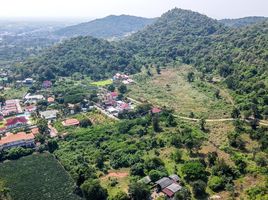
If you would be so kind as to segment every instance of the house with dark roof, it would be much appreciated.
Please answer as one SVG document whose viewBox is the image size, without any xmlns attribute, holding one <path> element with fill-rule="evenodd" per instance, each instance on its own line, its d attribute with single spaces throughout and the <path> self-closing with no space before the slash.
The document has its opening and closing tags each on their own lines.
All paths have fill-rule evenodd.
<svg viewBox="0 0 268 200">
<path fill-rule="evenodd" d="M 179 183 L 178 181 L 180 180 L 178 176 L 175 174 L 173 174 L 168 177 L 164 177 L 157 181 L 156 182 L 156 191 L 164 194 L 170 199 L 172 199 L 174 197 L 175 193 L 179 191 L 182 187 Z"/>
<path fill-rule="evenodd" d="M 176 182 L 179 182 L 180 180 L 181 179 L 177 176 L 179 175 L 173 174 L 169 176 L 169 178 Z"/>
<path fill-rule="evenodd" d="M 161 180 L 156 181 L 156 183 L 158 191 L 162 191 L 163 189 L 167 187 L 173 183 L 174 183 L 174 181 L 167 177 L 164 177 L 160 179 Z"/>
</svg>

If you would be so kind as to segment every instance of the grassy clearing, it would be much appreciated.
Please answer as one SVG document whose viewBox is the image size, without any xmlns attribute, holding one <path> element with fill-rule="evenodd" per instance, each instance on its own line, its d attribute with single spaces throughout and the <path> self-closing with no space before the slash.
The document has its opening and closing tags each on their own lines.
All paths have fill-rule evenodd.
<svg viewBox="0 0 268 200">
<path fill-rule="evenodd" d="M 113 196 L 115 195 L 120 191 L 128 192 L 128 186 L 130 182 L 129 177 L 130 176 L 116 177 L 110 177 L 109 175 L 111 173 L 128 173 L 129 175 L 129 169 L 127 168 L 123 168 L 119 170 L 113 170 L 109 171 L 109 174 L 105 176 L 104 176 L 100 178 L 101 184 L 103 187 L 107 188 L 109 196 Z M 111 184 L 112 180 L 116 180 L 118 182 L 115 186 L 111 186 Z"/>
<path fill-rule="evenodd" d="M 52 155 L 43 153 L 45 154 L 38 154 L 25 157 L 15 161 L 8 161 L 4 163 L 0 164 L 0 177 L 6 182 L 6 186 L 10 189 L 10 194 L 13 200 L 45 200 L 49 199 L 66 200 L 76 200 L 80 198 L 73 194 L 74 188 L 74 182 L 58 162 Z"/>
<path fill-rule="evenodd" d="M 104 115 L 99 111 L 95 110 L 97 111 L 92 111 L 84 113 L 82 112 L 78 114 L 74 115 L 71 117 L 68 118 L 74 118 L 80 121 L 84 119 L 89 119 L 92 123 L 94 125 L 98 125 L 104 123 L 109 123 L 113 122 L 113 120 Z M 79 127 L 64 127 L 62 124 L 63 119 L 60 119 L 53 123 L 53 125 L 57 130 L 59 133 L 60 134 L 67 132 L 71 132 L 75 130 L 82 129 Z"/>
<path fill-rule="evenodd" d="M 90 83 L 93 85 L 101 87 L 102 86 L 106 86 L 111 84 L 114 82 L 110 79 L 109 79 L 107 80 L 106 80 L 94 82 Z"/>
<path fill-rule="evenodd" d="M 8 99 L 19 99 L 23 98 L 23 97 L 27 92 L 28 88 L 26 87 L 17 88 L 11 87 L 13 88 L 5 88 L 4 93 L 3 91 L 3 96 L 7 97 L 5 98 Z"/>
<path fill-rule="evenodd" d="M 137 83 L 133 85 L 129 86 L 130 91 L 129 96 L 135 99 L 142 101 L 146 101 L 156 105 L 162 106 L 166 106 L 174 109 L 176 113 L 181 115 L 188 116 L 190 112 L 194 112 L 197 117 L 201 116 L 205 116 L 209 118 L 221 118 L 230 116 L 230 112 L 232 105 L 227 98 L 225 100 L 226 93 L 218 100 L 214 95 L 215 88 L 211 84 L 197 80 L 193 83 L 189 83 L 186 79 L 187 72 L 194 70 L 189 66 L 178 66 L 180 67 L 163 69 L 160 75 L 153 73 L 152 77 L 147 76 L 144 72 L 134 77 Z"/>
</svg>

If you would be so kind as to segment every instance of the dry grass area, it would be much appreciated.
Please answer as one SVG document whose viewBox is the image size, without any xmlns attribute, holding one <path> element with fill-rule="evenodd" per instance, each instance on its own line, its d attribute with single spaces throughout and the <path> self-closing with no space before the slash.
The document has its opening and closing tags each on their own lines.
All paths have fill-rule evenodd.
<svg viewBox="0 0 268 200">
<path fill-rule="evenodd" d="M 219 148 L 222 145 L 228 142 L 228 140 L 227 136 L 228 132 L 234 131 L 234 129 L 233 122 L 229 122 L 231 121 L 227 122 L 210 122 L 206 124 L 206 128 L 207 127 L 209 131 L 209 135 L 208 138 L 209 142 L 213 144 L 215 146 Z"/>
<path fill-rule="evenodd" d="M 228 132 L 233 131 L 234 129 L 232 122 L 209 122 L 211 123 L 207 123 L 206 128 L 209 130 L 208 135 L 208 139 L 204 144 L 199 152 L 203 154 L 206 154 L 210 152 L 217 152 L 219 158 L 224 159 L 228 164 L 233 165 L 235 164 L 230 160 L 230 155 L 224 151 L 220 149 L 221 146 L 228 143 L 228 139 L 227 136 Z"/>
<path fill-rule="evenodd" d="M 257 176 L 252 175 L 248 175 L 244 177 L 235 181 L 235 186 L 237 194 L 238 192 L 239 199 L 243 198 L 247 199 L 246 190 L 247 190 L 253 187 L 263 185 L 264 187 L 265 183 L 265 178 L 264 176 L 256 175 Z"/>
<path fill-rule="evenodd" d="M 112 170 L 106 175 L 100 178 L 101 184 L 103 187 L 107 188 L 109 195 L 110 196 L 114 196 L 119 191 L 121 191 L 128 192 L 129 178 L 129 169 L 127 168 L 123 168 L 119 170 Z M 114 186 L 112 186 L 111 183 L 116 180 L 118 183 Z"/>
<path fill-rule="evenodd" d="M 129 86 L 130 91 L 129 96 L 135 99 L 149 102 L 155 105 L 162 106 L 166 106 L 174 109 L 177 114 L 181 114 L 185 116 L 188 116 L 190 112 L 194 112 L 198 116 L 204 115 L 210 118 L 222 118 L 230 116 L 229 112 L 230 110 L 231 104 L 228 99 L 225 99 L 226 94 L 220 99 L 216 99 L 213 95 L 213 91 L 208 91 L 213 87 L 208 83 L 204 83 L 205 88 L 200 88 L 196 83 L 190 83 L 186 80 L 187 72 L 195 70 L 189 66 L 184 65 L 174 68 L 162 69 L 160 76 L 154 72 L 152 77 L 149 77 L 142 73 L 134 77 L 137 83 L 133 85 Z"/>
</svg>

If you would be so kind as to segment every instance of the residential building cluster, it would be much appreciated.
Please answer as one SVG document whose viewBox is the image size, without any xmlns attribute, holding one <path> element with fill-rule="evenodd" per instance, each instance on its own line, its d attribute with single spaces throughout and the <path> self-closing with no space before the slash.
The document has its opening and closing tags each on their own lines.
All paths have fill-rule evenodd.
<svg viewBox="0 0 268 200">
<path fill-rule="evenodd" d="M 112 115 L 114 115 L 116 118 L 118 115 L 118 114 L 124 111 L 129 111 L 133 109 L 134 109 L 134 104 L 129 100 L 120 100 L 119 95 L 117 92 L 108 92 L 104 94 L 103 94 L 101 98 L 101 105 L 104 110 Z"/>
<path fill-rule="evenodd" d="M 181 190 L 182 188 L 182 186 L 180 184 L 180 179 L 177 174 L 173 174 L 168 177 L 164 177 L 157 181 L 153 183 L 150 178 L 151 177 L 147 176 L 140 180 L 139 182 L 142 182 L 146 184 L 151 184 L 154 189 L 152 195 L 152 199 L 156 199 L 161 196 L 165 196 L 168 199 L 172 200 L 177 192 Z"/>
<path fill-rule="evenodd" d="M 135 82 L 134 81 L 134 80 L 129 77 L 129 76 L 124 74 L 116 73 L 113 77 L 113 82 L 120 82 L 127 85 Z"/>
<path fill-rule="evenodd" d="M 6 100 L 4 105 L 1 105 L 0 103 L 0 115 L 4 117 L 5 117 L 18 114 L 23 112 L 23 111 L 20 105 L 20 100 L 16 99 L 11 99 L 13 100 Z"/>
</svg>

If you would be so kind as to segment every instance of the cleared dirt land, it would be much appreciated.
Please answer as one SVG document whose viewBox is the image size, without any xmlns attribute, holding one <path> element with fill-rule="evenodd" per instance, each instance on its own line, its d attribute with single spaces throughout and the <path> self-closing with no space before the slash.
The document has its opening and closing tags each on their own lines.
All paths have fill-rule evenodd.
<svg viewBox="0 0 268 200">
<path fill-rule="evenodd" d="M 194 112 L 195 116 L 204 116 L 210 118 L 226 118 L 230 117 L 230 112 L 232 104 L 228 98 L 230 98 L 226 92 L 221 90 L 220 95 L 221 96 L 218 100 L 214 95 L 216 89 L 214 85 L 203 81 L 197 80 L 190 84 L 186 79 L 187 73 L 194 70 L 189 66 L 184 66 L 186 65 L 173 68 L 162 69 L 160 75 L 152 72 L 153 76 L 149 77 L 144 73 L 139 74 L 134 77 L 136 84 L 129 86 L 130 91 L 129 94 L 130 97 L 140 101 L 146 101 L 159 106 L 166 106 L 175 110 L 176 114 L 181 114 L 185 116 L 189 116 L 190 112 Z"/>
<path fill-rule="evenodd" d="M 9 161 L 0 164 L 0 177 L 5 181 L 6 185 L 10 190 L 10 194 L 13 200 L 46 200 L 50 199 L 65 200 L 79 200 L 80 198 L 73 193 L 75 184 L 71 178 L 58 162 L 52 155 L 44 153 L 45 154 L 38 154 L 25 157 L 19 159 L 14 161 Z"/>
</svg>

